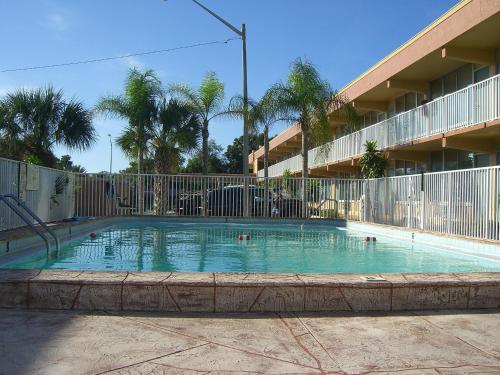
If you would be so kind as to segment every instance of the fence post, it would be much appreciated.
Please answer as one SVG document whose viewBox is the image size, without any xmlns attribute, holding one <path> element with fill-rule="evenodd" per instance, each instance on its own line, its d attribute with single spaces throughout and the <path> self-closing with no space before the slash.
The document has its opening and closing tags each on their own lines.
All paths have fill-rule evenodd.
<svg viewBox="0 0 500 375">
<path fill-rule="evenodd" d="M 447 185 L 448 190 L 447 199 L 447 206 L 446 204 L 447 210 L 447 234 L 450 234 L 451 228 L 451 211 L 452 213 L 451 206 L 451 195 L 452 189 L 451 178 L 452 172 L 450 172 L 449 174 L 448 172 Z"/>
<path fill-rule="evenodd" d="M 421 174 L 420 193 L 420 229 L 422 230 L 424 229 L 425 209 L 425 201 L 424 182 L 424 173 L 422 170 Z"/>
</svg>

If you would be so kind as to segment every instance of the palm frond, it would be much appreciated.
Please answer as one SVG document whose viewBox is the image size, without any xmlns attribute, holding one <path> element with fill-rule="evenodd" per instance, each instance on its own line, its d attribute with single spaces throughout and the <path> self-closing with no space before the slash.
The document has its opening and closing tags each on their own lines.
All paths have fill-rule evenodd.
<svg viewBox="0 0 500 375">
<path fill-rule="evenodd" d="M 197 94 L 192 88 L 187 85 L 183 84 L 171 84 L 169 87 L 169 93 L 183 102 L 190 107 L 192 111 L 197 113 L 198 115 L 203 117 L 203 118 L 207 116 L 204 106 Z"/>
<path fill-rule="evenodd" d="M 216 72 L 208 72 L 203 79 L 201 84 L 198 89 L 198 96 L 200 100 L 204 107 L 207 114 L 212 114 L 212 118 L 213 117 L 219 114 L 221 110 L 224 99 L 225 91 L 224 85 L 217 77 Z"/>
<path fill-rule="evenodd" d="M 56 136 L 56 143 L 61 143 L 71 149 L 86 150 L 96 141 L 97 136 L 94 128 L 92 124 L 92 112 L 84 108 L 83 104 L 73 99 L 67 104 L 62 113 L 55 136 Z"/>
<path fill-rule="evenodd" d="M 96 105 L 93 110 L 95 113 L 102 114 L 108 117 L 128 118 L 130 116 L 129 107 L 127 102 L 125 98 L 121 96 L 107 96 L 99 99 Z"/>
</svg>

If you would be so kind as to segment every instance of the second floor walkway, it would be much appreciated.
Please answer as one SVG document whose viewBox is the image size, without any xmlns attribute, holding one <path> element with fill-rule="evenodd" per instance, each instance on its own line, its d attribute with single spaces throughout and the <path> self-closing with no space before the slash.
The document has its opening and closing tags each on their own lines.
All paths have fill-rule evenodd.
<svg viewBox="0 0 500 375">
<path fill-rule="evenodd" d="M 309 150 L 309 168 L 314 169 L 322 166 L 350 162 L 364 154 L 364 146 L 367 141 L 376 141 L 378 149 L 385 150 L 406 145 L 411 145 L 428 137 L 449 133 L 456 130 L 469 128 L 475 125 L 489 122 L 500 119 L 500 74 L 490 78 L 434 100 L 418 107 L 337 139 L 329 143 L 326 152 L 324 147 L 317 147 Z M 280 176 L 287 170 L 294 174 L 300 172 L 302 167 L 302 155 L 297 155 L 279 162 L 269 167 L 269 177 Z M 257 176 L 264 176 L 264 171 L 259 169 Z"/>
</svg>

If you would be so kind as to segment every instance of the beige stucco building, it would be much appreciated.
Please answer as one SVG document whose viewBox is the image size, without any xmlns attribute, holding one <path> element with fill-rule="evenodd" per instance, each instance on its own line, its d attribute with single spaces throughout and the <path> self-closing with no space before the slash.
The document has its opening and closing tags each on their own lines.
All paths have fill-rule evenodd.
<svg viewBox="0 0 500 375">
<path fill-rule="evenodd" d="M 463 0 L 430 25 L 342 89 L 340 93 L 352 102 L 360 117 L 360 123 L 357 131 L 347 131 L 345 124 L 332 118 L 331 124 L 334 137 L 328 156 L 314 148 L 309 151 L 310 176 L 359 175 L 357 161 L 364 151 L 364 145 L 367 140 L 375 140 L 389 160 L 387 176 L 488 166 L 497 165 L 500 161 L 500 0 Z M 269 176 L 280 176 L 287 170 L 296 175 L 301 173 L 302 158 L 300 154 L 301 132 L 297 125 L 292 125 L 270 141 Z M 263 158 L 264 152 L 263 147 L 249 154 L 249 165 L 258 176 L 263 176 Z"/>
</svg>

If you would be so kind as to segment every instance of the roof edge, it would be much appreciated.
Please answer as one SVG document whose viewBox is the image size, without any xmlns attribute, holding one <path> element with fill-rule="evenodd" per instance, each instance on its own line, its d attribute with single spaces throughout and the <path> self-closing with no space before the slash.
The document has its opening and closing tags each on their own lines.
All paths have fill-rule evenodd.
<svg viewBox="0 0 500 375">
<path fill-rule="evenodd" d="M 363 73 L 339 90 L 339 93 L 343 93 L 350 87 L 359 81 L 373 71 L 390 59 L 422 37 L 430 31 L 450 17 L 458 11 L 473 1 L 474 0 L 462 0 L 451 8 L 425 28 L 416 34 L 403 44 L 375 64 Z"/>
</svg>

